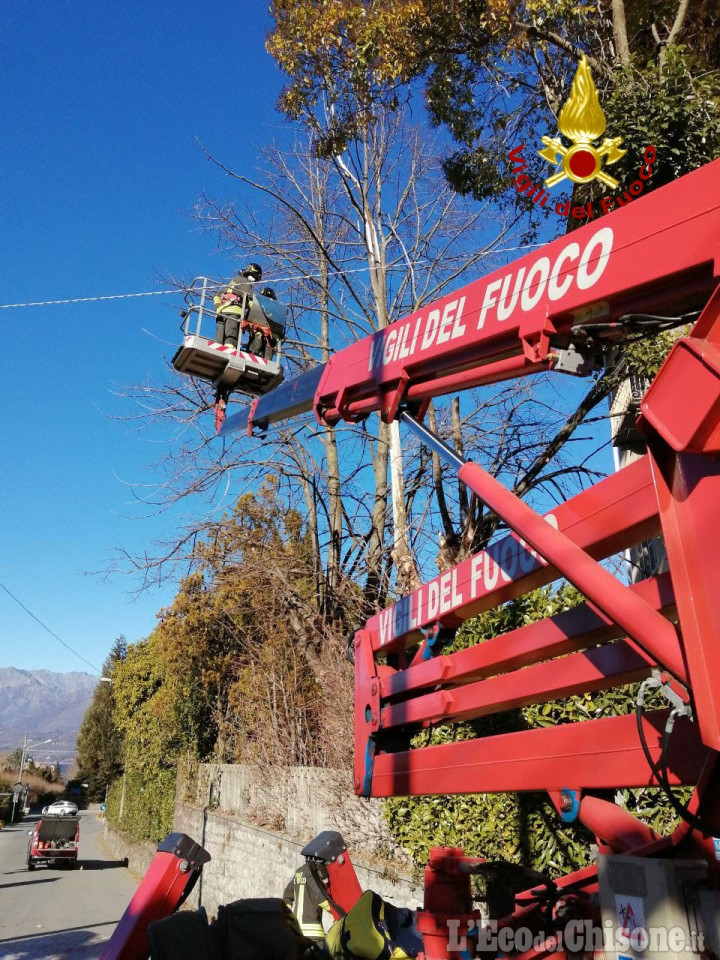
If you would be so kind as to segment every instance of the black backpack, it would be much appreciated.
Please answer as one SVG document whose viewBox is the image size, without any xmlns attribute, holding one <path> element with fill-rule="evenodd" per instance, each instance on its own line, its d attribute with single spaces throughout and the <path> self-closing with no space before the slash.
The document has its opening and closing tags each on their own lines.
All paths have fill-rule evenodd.
<svg viewBox="0 0 720 960">
<path fill-rule="evenodd" d="M 273 898 L 243 899 L 219 907 L 217 919 L 212 928 L 214 947 L 220 960 L 306 960 L 320 955 L 312 941 L 303 936 L 296 918 L 284 900 Z"/>
<path fill-rule="evenodd" d="M 195 911 L 181 911 L 161 920 L 149 924 L 147 931 L 151 960 L 220 960 L 215 950 L 206 912 L 203 907 Z"/>
</svg>

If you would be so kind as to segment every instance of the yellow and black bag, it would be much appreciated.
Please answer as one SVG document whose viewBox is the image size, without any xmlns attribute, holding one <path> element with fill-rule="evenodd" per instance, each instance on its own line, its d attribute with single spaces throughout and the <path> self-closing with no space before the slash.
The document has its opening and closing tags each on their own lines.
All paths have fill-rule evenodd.
<svg viewBox="0 0 720 960">
<path fill-rule="evenodd" d="M 365 891 L 347 915 L 332 926 L 326 937 L 326 944 L 332 960 L 352 960 L 357 957 L 366 960 L 405 960 L 416 955 L 422 947 L 422 941 L 412 925 L 412 911 L 401 911 L 384 902 L 380 896 L 372 891 Z M 396 924 L 388 922 L 391 916 L 399 921 L 405 932 L 400 938 L 402 945 L 394 936 Z"/>
</svg>

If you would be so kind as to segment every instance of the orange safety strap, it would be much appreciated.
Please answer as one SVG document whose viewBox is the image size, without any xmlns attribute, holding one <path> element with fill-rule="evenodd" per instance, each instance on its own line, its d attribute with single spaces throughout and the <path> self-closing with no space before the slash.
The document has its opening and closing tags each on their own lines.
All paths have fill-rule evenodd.
<svg viewBox="0 0 720 960">
<path fill-rule="evenodd" d="M 276 341 L 269 327 L 265 326 L 245 320 L 243 320 L 240 325 L 242 330 L 251 329 L 255 332 L 261 332 L 270 345 L 275 345 Z"/>
</svg>

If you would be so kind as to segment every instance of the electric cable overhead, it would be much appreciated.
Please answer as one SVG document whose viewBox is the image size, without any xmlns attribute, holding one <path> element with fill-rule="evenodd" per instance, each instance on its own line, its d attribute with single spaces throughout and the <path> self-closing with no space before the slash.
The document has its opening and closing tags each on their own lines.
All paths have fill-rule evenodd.
<svg viewBox="0 0 720 960">
<path fill-rule="evenodd" d="M 102 671 L 95 665 L 91 663 L 63 640 L 43 622 L 30 610 L 0 581 L 0 586 L 11 598 L 15 602 L 33 619 L 48 633 L 63 646 L 90 667 L 100 676 Z"/>
<path fill-rule="evenodd" d="M 7 309 L 108 301 L 168 295 L 186 294 L 200 289 L 190 286 L 173 289 L 80 297 L 0 304 L 0 309 Z M 320 273 L 315 274 L 309 273 L 272 278 L 273 283 L 291 282 L 301 280 L 317 279 L 321 277 Z M 357 268 L 341 269 L 327 272 L 324 276 L 341 276 L 354 273 L 369 272 L 374 269 L 381 269 L 367 266 Z M 502 248 L 487 251 L 487 255 L 504 253 L 541 246 L 542 244 L 534 243 L 519 246 Z M 407 270 L 407 264 L 399 264 L 384 267 L 384 271 Z M 413 262 L 413 266 L 431 263 L 427 258 Z M 224 287 L 228 281 L 218 281 L 216 285 L 217 289 Z"/>
</svg>

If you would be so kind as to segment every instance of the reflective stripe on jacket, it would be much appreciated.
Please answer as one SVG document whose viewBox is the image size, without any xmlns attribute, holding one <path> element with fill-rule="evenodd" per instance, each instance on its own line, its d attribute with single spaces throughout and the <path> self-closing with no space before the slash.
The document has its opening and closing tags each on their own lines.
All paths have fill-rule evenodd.
<svg viewBox="0 0 720 960">
<path fill-rule="evenodd" d="M 239 273 L 231 282 L 222 294 L 218 293 L 213 298 L 216 314 L 228 315 L 242 317 L 252 302 L 253 284 Z M 245 303 L 242 302 L 245 295 Z"/>
<path fill-rule="evenodd" d="M 296 871 L 293 878 L 285 889 L 284 897 L 297 919 L 304 936 L 314 939 L 325 939 L 325 934 L 322 924 L 322 911 L 330 909 L 326 892 L 315 876 L 312 866 L 306 863 Z"/>
</svg>

